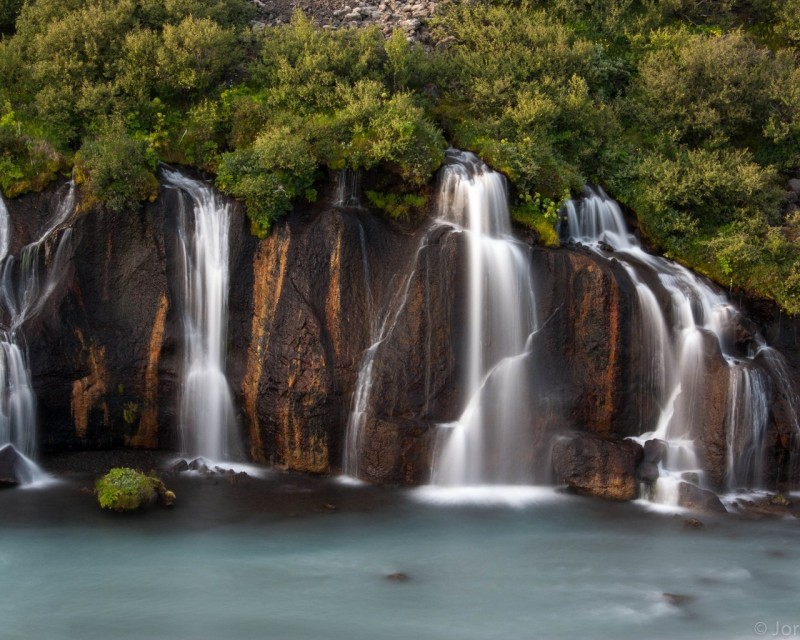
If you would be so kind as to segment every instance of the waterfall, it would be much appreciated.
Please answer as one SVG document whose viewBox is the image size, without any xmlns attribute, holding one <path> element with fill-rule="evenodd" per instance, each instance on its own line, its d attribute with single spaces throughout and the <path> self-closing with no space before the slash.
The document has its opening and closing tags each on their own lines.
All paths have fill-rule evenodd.
<svg viewBox="0 0 800 640">
<path fill-rule="evenodd" d="M 760 336 L 754 335 L 750 353 L 737 353 L 730 337 L 739 312 L 721 292 L 689 270 L 664 258 L 646 253 L 628 229 L 619 206 L 602 192 L 589 190 L 583 199 L 566 203 L 563 218 L 568 239 L 585 245 L 604 258 L 609 258 L 608 251 L 625 268 L 635 284 L 642 315 L 642 343 L 651 371 L 647 372 L 646 389 L 657 401 L 661 409 L 656 429 L 642 423 L 641 441 L 655 437 L 668 441 L 669 451 L 664 468 L 667 483 L 687 472 L 697 472 L 698 465 L 693 438 L 704 426 L 695 410 L 706 393 L 708 378 L 705 368 L 705 347 L 710 336 L 715 339 L 729 368 L 729 375 L 725 424 L 727 443 L 727 489 L 733 489 L 747 483 L 751 486 L 761 485 L 762 442 L 769 413 L 770 388 L 773 383 L 788 385 L 788 375 L 776 375 L 782 364 L 781 356 L 766 346 Z M 762 352 L 767 365 L 756 365 L 756 355 Z M 667 301 L 663 308 L 658 299 Z"/>
<path fill-rule="evenodd" d="M 519 455 L 530 427 L 526 403 L 529 386 L 525 363 L 530 335 L 535 331 L 536 313 L 529 249 L 512 237 L 504 176 L 491 170 L 472 154 L 450 150 L 441 175 L 438 216 L 441 223 L 451 225 L 466 236 L 468 248 L 468 297 L 465 381 L 467 404 L 460 417 L 445 430 L 439 458 L 435 464 L 433 480 L 437 484 L 454 486 L 484 484 L 519 484 L 530 481 L 533 472 Z"/>
<path fill-rule="evenodd" d="M 726 435 L 727 449 L 727 467 L 726 484 L 729 488 L 744 487 L 758 487 L 763 479 L 763 447 L 765 431 L 769 414 L 767 387 L 768 383 L 762 371 L 741 365 L 734 365 L 729 372 L 731 376 L 727 418 L 728 427 Z"/>
<path fill-rule="evenodd" d="M 11 233 L 8 212 L 4 202 L 0 197 L 0 300 L 3 310 L 3 324 L 0 328 L 0 450 L 9 444 L 26 458 L 25 468 L 18 471 L 26 483 L 45 479 L 45 474 L 30 460 L 36 456 L 37 442 L 36 434 L 37 422 L 36 397 L 33 388 L 23 327 L 24 323 L 38 315 L 66 272 L 72 249 L 72 229 L 63 228 L 75 208 L 75 185 L 70 181 L 66 195 L 61 200 L 53 217 L 48 222 L 35 241 L 22 248 L 19 259 L 8 253 Z"/>
<path fill-rule="evenodd" d="M 530 479 L 530 471 L 516 454 L 529 419 L 525 405 L 527 386 L 523 360 L 528 351 L 528 338 L 536 326 L 529 249 L 512 238 L 504 177 L 492 171 L 472 154 L 450 149 L 441 173 L 436 219 L 421 239 L 409 270 L 402 276 L 401 285 L 376 324 L 372 343 L 362 358 L 348 421 L 344 461 L 344 474 L 359 478 L 359 459 L 371 407 L 373 370 L 383 345 L 392 335 L 408 300 L 410 286 L 418 269 L 427 269 L 420 256 L 435 234 L 448 233 L 463 234 L 468 255 L 468 325 L 465 332 L 466 349 L 461 355 L 467 401 L 459 420 L 442 426 L 441 454 L 434 470 L 435 482 L 447 485 L 479 484 L 489 482 L 522 483 Z"/>
<path fill-rule="evenodd" d="M 165 184 L 182 192 L 177 213 L 179 259 L 182 279 L 184 342 L 183 374 L 180 399 L 180 426 L 183 452 L 190 456 L 200 456 L 216 461 L 229 460 L 240 453 L 240 444 L 236 433 L 232 398 L 225 374 L 227 333 L 229 273 L 228 268 L 230 207 L 218 197 L 211 187 L 171 170 L 163 170 Z"/>
<path fill-rule="evenodd" d="M 335 194 L 334 205 L 339 207 L 354 208 L 362 208 L 360 197 L 361 195 L 361 172 L 347 168 L 338 172 L 336 179 L 336 190 Z"/>
</svg>

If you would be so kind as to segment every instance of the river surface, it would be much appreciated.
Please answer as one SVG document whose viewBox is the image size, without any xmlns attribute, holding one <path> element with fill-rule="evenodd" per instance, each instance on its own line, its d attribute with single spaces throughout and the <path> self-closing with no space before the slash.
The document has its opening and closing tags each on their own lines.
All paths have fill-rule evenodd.
<svg viewBox="0 0 800 640">
<path fill-rule="evenodd" d="M 347 485 L 338 481 L 277 474 L 233 484 L 223 479 L 168 477 L 180 500 L 172 510 L 157 508 L 134 516 L 101 512 L 84 488 L 91 482 L 76 476 L 54 487 L 0 492 L 0 636 L 4 639 L 215 639 L 342 640 L 419 639 L 462 640 L 564 638 L 725 638 L 800 637 L 800 553 L 797 520 L 746 521 L 732 517 L 715 520 L 702 517 L 704 528 L 686 527 L 687 514 L 655 513 L 640 504 L 613 504 L 561 494 L 551 489 L 475 492 L 389 489 Z"/>
</svg>

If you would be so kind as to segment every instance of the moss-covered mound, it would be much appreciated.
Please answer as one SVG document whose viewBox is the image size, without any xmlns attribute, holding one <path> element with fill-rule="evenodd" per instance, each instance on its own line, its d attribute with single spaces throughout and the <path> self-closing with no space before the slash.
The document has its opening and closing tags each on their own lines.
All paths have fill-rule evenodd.
<svg viewBox="0 0 800 640">
<path fill-rule="evenodd" d="M 103 508 L 118 511 L 130 511 L 151 505 L 159 500 L 168 507 L 175 501 L 175 494 L 167 489 L 159 478 L 142 473 L 130 468 L 123 467 L 112 469 L 95 484 L 95 492 L 99 505 Z"/>
</svg>

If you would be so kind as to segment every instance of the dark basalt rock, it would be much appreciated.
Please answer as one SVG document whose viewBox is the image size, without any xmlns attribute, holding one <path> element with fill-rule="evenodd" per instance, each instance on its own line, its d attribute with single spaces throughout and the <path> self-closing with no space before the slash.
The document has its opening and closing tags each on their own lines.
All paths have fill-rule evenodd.
<svg viewBox="0 0 800 640">
<path fill-rule="evenodd" d="M 680 506 L 699 512 L 714 514 L 724 514 L 728 512 L 717 496 L 713 492 L 702 489 L 694 485 L 682 481 L 679 486 L 679 495 L 678 502 Z"/>
<path fill-rule="evenodd" d="M 398 583 L 406 582 L 410 580 L 410 576 L 408 574 L 401 572 L 397 572 L 390 574 L 386 575 L 386 579 L 393 582 L 400 582 Z"/>
<path fill-rule="evenodd" d="M 656 465 L 664 460 L 668 452 L 668 443 L 659 439 L 650 439 L 644 443 L 643 448 L 644 462 L 652 463 Z"/>
<path fill-rule="evenodd" d="M 616 500 L 633 500 L 639 496 L 639 484 L 636 475 L 636 470 L 642 460 L 643 452 L 641 445 L 631 440 L 614 440 L 586 434 L 556 439 L 552 454 L 553 470 L 556 482 L 565 483 L 571 489 L 581 494 Z"/>
<path fill-rule="evenodd" d="M 348 418 L 362 358 L 378 337 L 379 321 L 389 316 L 394 324 L 377 348 L 370 399 L 359 456 L 364 479 L 379 483 L 417 484 L 429 481 L 436 435 L 434 424 L 456 421 L 465 404 L 460 368 L 466 344 L 465 235 L 432 228 L 428 220 L 403 228 L 369 211 L 334 207 L 324 198 L 279 221 L 265 241 L 251 238 L 243 209 L 232 207 L 228 376 L 250 460 L 307 473 L 340 472 Z M 176 449 L 182 331 L 177 272 L 175 214 L 178 192 L 164 188 L 157 202 L 118 215 L 92 208 L 75 223 L 73 260 L 61 286 L 38 318 L 24 327 L 40 414 L 42 446 L 50 450 L 127 447 Z M 649 440 L 643 449 L 621 440 L 655 424 L 659 409 L 641 328 L 641 312 L 634 284 L 625 268 L 585 250 L 532 248 L 531 267 L 536 278 L 540 325 L 524 363 L 531 380 L 531 393 L 524 399 L 527 419 L 516 464 L 543 483 L 556 468 L 580 490 L 626 499 L 636 496 L 638 478 L 653 477 L 653 467 L 664 457 L 665 444 Z M 789 391 L 773 388 L 763 462 L 769 484 L 791 486 L 800 480 L 800 456 L 789 454 L 798 444 L 792 428 L 790 391 L 800 388 L 800 321 L 785 319 L 766 309 L 751 323 L 742 317 L 729 337 L 735 349 L 747 350 L 757 329 L 788 355 Z M 703 337 L 706 384 L 678 398 L 674 419 L 690 426 L 710 486 L 721 489 L 727 473 L 726 413 L 729 370 L 712 335 Z M 31 238 L 59 203 L 56 190 L 9 201 L 16 246 Z M 576 428 L 588 436 L 578 444 L 553 443 L 555 438 Z"/>
<path fill-rule="evenodd" d="M 653 484 L 658 480 L 660 473 L 657 464 L 645 461 L 638 466 L 636 474 L 637 478 L 642 482 L 649 484 Z"/>
<path fill-rule="evenodd" d="M 665 591 L 662 595 L 668 603 L 672 605 L 677 607 L 684 606 L 692 602 L 696 598 L 693 596 L 684 594 L 666 593 Z"/>
<path fill-rule="evenodd" d="M 26 482 L 30 481 L 29 464 L 13 445 L 9 444 L 0 447 L 0 489 L 16 487 Z"/>
</svg>

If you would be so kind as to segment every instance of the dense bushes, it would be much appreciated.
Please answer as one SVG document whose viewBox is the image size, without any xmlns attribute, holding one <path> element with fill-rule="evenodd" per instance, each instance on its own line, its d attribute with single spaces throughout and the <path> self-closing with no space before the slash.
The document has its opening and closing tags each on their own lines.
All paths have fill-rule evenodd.
<svg viewBox="0 0 800 640">
<path fill-rule="evenodd" d="M 102 202 L 112 211 L 121 211 L 145 199 L 154 200 L 157 194 L 158 183 L 153 172 L 155 168 L 155 159 L 148 152 L 147 143 L 130 136 L 122 123 L 116 122 L 109 125 L 95 138 L 89 139 L 82 147 L 77 158 L 77 177 L 79 182 L 85 183 L 90 197 Z"/>
<path fill-rule="evenodd" d="M 509 177 L 514 216 L 547 243 L 556 242 L 551 223 L 560 202 L 588 182 L 598 183 L 637 213 L 650 243 L 720 281 L 777 300 L 787 311 L 800 312 L 800 221 L 782 192 L 800 163 L 799 0 L 665 0 L 516 0 L 450 3 L 431 23 L 432 47 L 410 45 L 399 31 L 387 40 L 377 28 L 335 31 L 319 29 L 298 14 L 291 24 L 252 32 L 247 24 L 253 12 L 247 0 L 38 0 L 23 3 L 7 0 L 0 10 L 0 186 L 7 197 L 39 187 L 75 165 L 92 198 L 115 210 L 155 194 L 154 171 L 159 160 L 192 165 L 215 174 L 219 188 L 245 201 L 255 234 L 261 235 L 296 202 L 316 199 L 319 177 L 340 169 L 369 170 L 373 180 L 368 201 L 394 216 L 407 216 L 424 206 L 431 177 L 442 160 L 446 141 L 474 151 Z"/>
</svg>

